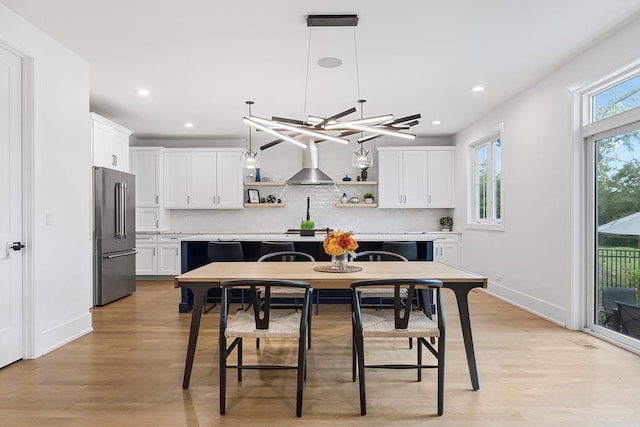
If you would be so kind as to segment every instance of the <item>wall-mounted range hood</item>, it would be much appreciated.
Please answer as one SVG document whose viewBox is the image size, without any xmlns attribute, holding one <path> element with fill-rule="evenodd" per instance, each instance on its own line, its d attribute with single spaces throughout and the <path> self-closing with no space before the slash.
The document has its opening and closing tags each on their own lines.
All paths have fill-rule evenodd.
<svg viewBox="0 0 640 427">
<path fill-rule="evenodd" d="M 336 183 L 329 176 L 319 169 L 318 164 L 318 149 L 316 145 L 313 141 L 309 141 L 308 148 L 303 150 L 303 168 L 297 173 L 290 178 L 286 183 L 290 185 L 328 185 Z"/>
</svg>

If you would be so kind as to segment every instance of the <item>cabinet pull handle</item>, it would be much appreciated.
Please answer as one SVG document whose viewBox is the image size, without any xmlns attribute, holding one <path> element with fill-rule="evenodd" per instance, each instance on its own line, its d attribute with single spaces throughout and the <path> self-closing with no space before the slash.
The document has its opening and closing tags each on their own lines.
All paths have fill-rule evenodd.
<svg viewBox="0 0 640 427">
<path fill-rule="evenodd" d="M 431 195 L 429 195 L 428 198 L 428 202 L 431 203 Z"/>
<path fill-rule="evenodd" d="M 187 203 L 189 206 L 190 202 L 190 196 L 187 196 Z"/>
<path fill-rule="evenodd" d="M 220 204 L 220 197 L 218 194 L 217 199 L 217 203 Z"/>
<path fill-rule="evenodd" d="M 159 226 L 159 220 L 156 220 L 156 227 L 158 230 Z"/>
<path fill-rule="evenodd" d="M 156 195 L 155 198 L 155 203 L 158 204 L 159 204 L 159 195 Z"/>
<path fill-rule="evenodd" d="M 112 155 L 112 164 L 113 166 L 117 166 L 117 157 L 116 155 Z"/>
<path fill-rule="evenodd" d="M 156 256 L 156 249 L 154 246 L 153 251 L 153 256 Z"/>
</svg>

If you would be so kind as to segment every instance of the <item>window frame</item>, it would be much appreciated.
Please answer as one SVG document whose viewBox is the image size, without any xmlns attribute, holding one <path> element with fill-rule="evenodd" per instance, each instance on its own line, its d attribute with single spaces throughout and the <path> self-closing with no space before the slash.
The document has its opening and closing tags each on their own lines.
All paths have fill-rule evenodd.
<svg viewBox="0 0 640 427">
<path fill-rule="evenodd" d="M 469 176 L 467 214 L 467 229 L 474 229 L 500 231 L 504 231 L 504 209 L 503 154 L 502 156 L 504 142 L 503 137 L 503 123 L 501 123 L 482 137 L 468 144 Z M 478 149 L 483 147 L 487 147 L 487 154 L 486 158 L 487 166 L 485 183 L 486 189 L 486 218 L 479 218 L 478 194 L 478 167 L 476 154 Z M 499 205 L 500 218 L 496 218 L 496 211 L 498 207 L 495 201 L 496 195 L 496 184 L 495 175 L 496 155 L 495 144 L 498 140 L 500 149 L 500 172 Z"/>
</svg>

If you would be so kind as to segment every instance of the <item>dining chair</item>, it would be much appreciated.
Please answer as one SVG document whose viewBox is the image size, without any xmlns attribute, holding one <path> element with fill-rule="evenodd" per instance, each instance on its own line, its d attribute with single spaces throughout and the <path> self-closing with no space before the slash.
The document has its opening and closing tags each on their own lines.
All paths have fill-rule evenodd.
<svg viewBox="0 0 640 427">
<path fill-rule="evenodd" d="M 306 377 L 306 336 L 308 313 L 310 309 L 310 287 L 307 282 L 299 281 L 275 280 L 231 280 L 220 283 L 222 295 L 219 336 L 219 362 L 220 414 L 224 415 L 226 411 L 226 396 L 227 368 L 237 368 L 238 382 L 242 381 L 243 369 L 297 369 L 296 416 L 302 417 L 303 388 Z M 243 343 L 243 338 L 260 338 L 297 339 L 297 365 L 275 364 L 265 365 L 258 363 L 251 365 L 244 364 L 242 359 Z M 282 288 L 299 289 L 305 293 L 301 311 L 294 311 L 272 310 L 271 299 L 272 292 Z M 234 289 L 243 289 L 249 292 L 252 303 L 246 310 L 238 311 L 229 319 L 230 292 Z M 237 365 L 228 365 L 227 360 L 235 349 L 237 353 Z M 263 288 L 263 292 L 259 292 L 259 288 Z M 227 340 L 232 340 L 229 346 Z"/>
<path fill-rule="evenodd" d="M 241 243 L 236 241 L 224 242 L 217 242 L 208 242 L 207 247 L 207 258 L 209 262 L 241 262 L 245 260 Z M 216 301 L 210 302 L 213 297 L 208 294 L 205 298 L 205 303 L 203 306 L 203 311 L 206 315 L 212 308 L 216 306 Z M 244 293 L 241 293 L 242 308 L 244 308 Z M 213 304 L 207 309 L 207 303 Z"/>
<path fill-rule="evenodd" d="M 276 252 L 291 251 L 291 252 L 295 251 L 295 247 L 294 242 L 284 242 L 266 241 L 262 241 L 260 248 L 260 256 L 262 256 Z M 316 307 L 315 310 L 318 315 L 319 311 L 320 290 L 316 289 L 312 293 L 314 294 Z M 274 261 L 272 258 L 270 261 Z"/>
<path fill-rule="evenodd" d="M 371 303 L 369 304 L 363 304 L 363 307 L 380 309 L 393 307 L 393 305 L 385 304 L 382 302 L 393 298 L 393 289 L 365 289 L 367 288 L 361 290 L 361 298 L 370 301 L 373 299 L 378 299 L 378 304 Z M 365 261 L 369 262 L 390 261 L 409 261 L 404 256 L 393 252 L 385 251 L 373 251 L 364 251 L 356 254 L 352 260 L 361 262 Z M 353 361 L 352 365 L 354 380 L 355 382 L 355 349 L 352 349 L 353 357 Z M 405 289 L 401 289 L 401 297 L 406 305 L 407 294 Z M 413 349 L 413 339 L 409 337 L 409 348 Z"/>
<path fill-rule="evenodd" d="M 619 322 L 619 317 L 616 312 L 617 308 L 616 302 L 618 301 L 626 303 L 635 304 L 636 297 L 635 292 L 636 294 L 635 288 L 611 287 L 602 287 L 602 308 L 601 313 L 604 317 L 603 326 L 611 328 L 619 332 L 621 326 Z"/>
<path fill-rule="evenodd" d="M 381 280 L 358 281 L 352 284 L 352 338 L 356 349 L 361 415 L 366 415 L 366 379 L 365 372 L 366 368 L 403 369 L 415 369 L 417 373 L 417 381 L 422 381 L 422 369 L 437 369 L 437 413 L 442 416 L 444 408 L 445 326 L 441 294 L 442 282 L 438 280 L 420 279 L 385 279 Z M 365 342 L 371 339 L 383 338 L 386 345 L 394 338 L 409 338 L 417 338 L 417 360 L 415 364 L 399 363 L 376 364 L 368 365 L 365 361 Z M 394 293 L 394 310 L 380 310 L 363 308 L 361 297 L 361 290 L 374 288 L 391 289 Z M 406 290 L 408 299 L 412 299 L 417 292 L 435 291 L 436 316 L 435 322 L 423 312 L 409 309 L 402 304 L 401 290 Z M 423 346 L 427 349 L 436 360 L 436 364 L 423 364 Z M 431 344 L 426 338 L 435 338 L 437 343 Z M 387 350 L 383 350 L 385 356 L 394 354 Z"/>
<path fill-rule="evenodd" d="M 617 301 L 617 307 L 618 309 L 617 313 L 620 325 L 620 332 L 633 338 L 640 339 L 640 306 L 633 304 Z"/>
<path fill-rule="evenodd" d="M 302 305 L 299 301 L 304 299 L 306 291 L 302 289 L 292 288 L 280 288 L 271 292 L 271 300 L 279 300 L 279 303 L 272 301 L 272 309 L 302 309 Z M 278 252 L 268 253 L 259 258 L 257 262 L 291 262 L 304 261 L 311 262 L 316 261 L 314 257 L 306 253 L 294 251 L 282 251 Z M 307 343 L 309 349 L 311 347 L 312 340 L 311 336 L 312 307 L 308 313 L 308 339 Z M 283 303 L 283 300 L 289 301 L 293 299 L 293 303 Z M 256 348 L 259 348 L 259 338 L 256 341 Z M 310 289 L 313 296 L 314 290 Z"/>
</svg>

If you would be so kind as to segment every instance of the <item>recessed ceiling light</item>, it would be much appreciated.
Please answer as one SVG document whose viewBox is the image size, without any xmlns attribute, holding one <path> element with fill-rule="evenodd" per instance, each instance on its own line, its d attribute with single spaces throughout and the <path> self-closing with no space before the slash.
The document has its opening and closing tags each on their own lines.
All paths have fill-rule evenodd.
<svg viewBox="0 0 640 427">
<path fill-rule="evenodd" d="M 326 57 L 319 59 L 317 62 L 320 67 L 327 68 L 334 68 L 338 67 L 342 64 L 342 60 L 338 58 L 334 57 Z"/>
<path fill-rule="evenodd" d="M 194 124 L 190 122 L 187 122 L 183 125 L 187 128 L 193 128 L 194 126 Z"/>
<path fill-rule="evenodd" d="M 141 90 L 138 90 L 137 94 L 141 96 L 145 96 L 145 97 L 150 95 L 150 92 L 148 90 L 144 89 L 139 89 Z"/>
<path fill-rule="evenodd" d="M 472 90 L 474 92 L 480 92 L 484 90 L 484 87 L 480 86 L 475 86 L 477 87 L 473 87 Z"/>
<path fill-rule="evenodd" d="M 431 123 L 434 125 L 438 125 L 441 124 L 441 121 L 437 120 L 435 120 Z"/>
</svg>

